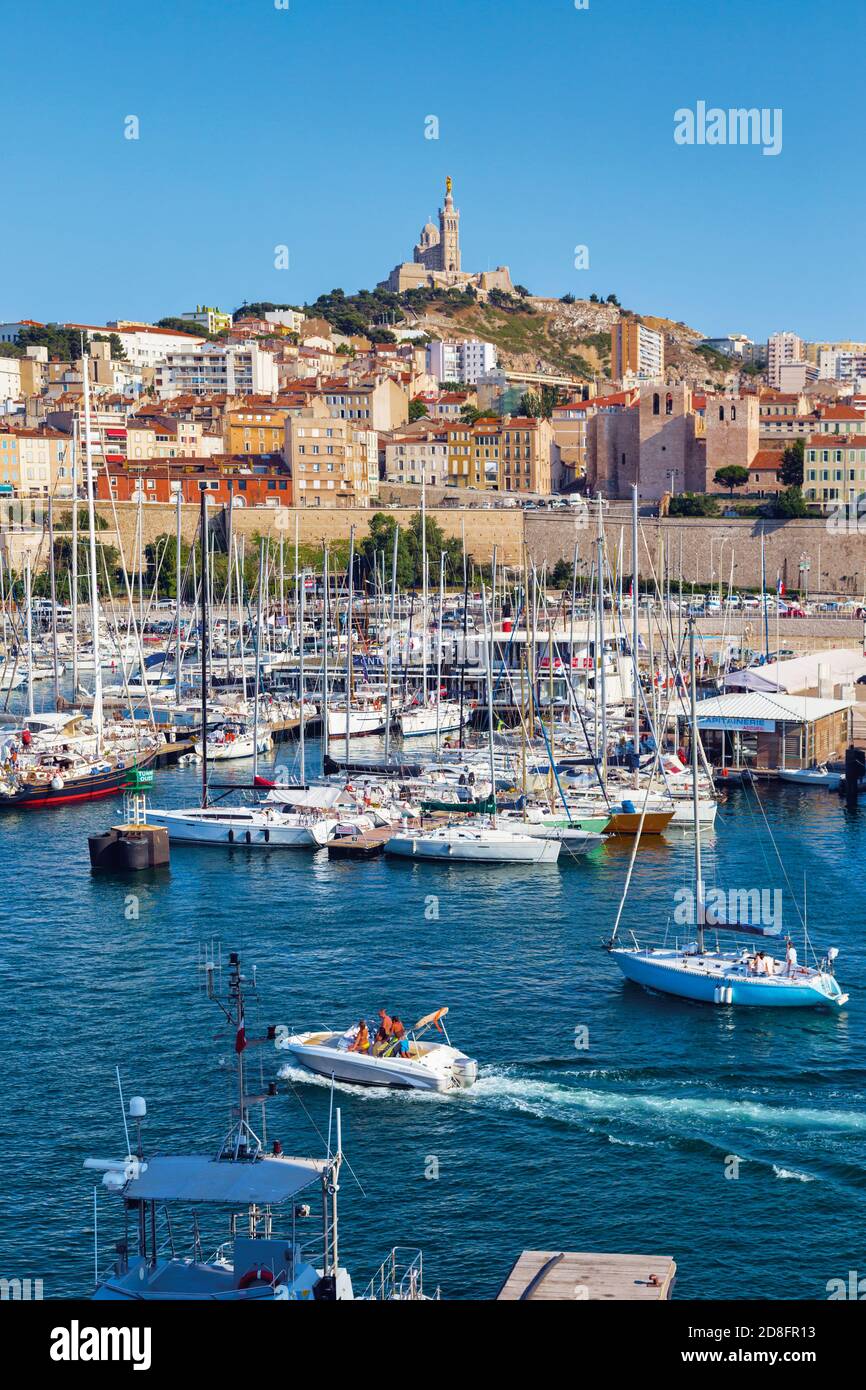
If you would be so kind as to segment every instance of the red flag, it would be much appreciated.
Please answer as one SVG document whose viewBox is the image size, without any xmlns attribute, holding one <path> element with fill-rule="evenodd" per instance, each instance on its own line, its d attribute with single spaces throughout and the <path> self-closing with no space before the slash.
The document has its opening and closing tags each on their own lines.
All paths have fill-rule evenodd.
<svg viewBox="0 0 866 1390">
<path fill-rule="evenodd" d="M 241 1020 L 237 1030 L 235 1044 L 235 1050 L 237 1054 L 242 1053 L 246 1046 L 245 1027 L 243 1020 Z"/>
</svg>

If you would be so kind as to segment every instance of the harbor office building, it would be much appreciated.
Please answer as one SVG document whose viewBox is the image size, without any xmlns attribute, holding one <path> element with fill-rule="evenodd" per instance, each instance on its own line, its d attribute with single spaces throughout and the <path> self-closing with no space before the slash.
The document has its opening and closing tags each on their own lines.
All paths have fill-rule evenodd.
<svg viewBox="0 0 866 1390">
<path fill-rule="evenodd" d="M 852 737 L 853 701 L 790 695 L 784 693 L 734 692 L 700 701 L 697 707 L 698 728 L 709 761 L 716 766 L 747 767 L 754 771 L 771 775 L 779 770 L 797 770 L 812 767 L 842 756 Z M 680 734 L 687 735 L 688 719 L 680 715 Z"/>
</svg>

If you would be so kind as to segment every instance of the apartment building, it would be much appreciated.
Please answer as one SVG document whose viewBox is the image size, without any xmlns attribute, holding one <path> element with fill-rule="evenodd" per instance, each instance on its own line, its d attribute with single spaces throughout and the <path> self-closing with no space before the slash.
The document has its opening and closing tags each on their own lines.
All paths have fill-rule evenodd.
<svg viewBox="0 0 866 1390">
<path fill-rule="evenodd" d="M 554 440 L 552 427 L 549 421 L 535 418 L 505 416 L 501 423 L 501 432 L 499 466 L 499 491 L 530 492 L 549 495 L 553 489 L 553 476 L 558 453 Z"/>
<path fill-rule="evenodd" d="M 130 417 L 127 424 L 127 459 L 131 461 L 188 457 L 212 457 L 224 452 L 222 433 L 207 431 L 201 422 L 164 416 L 139 420 L 135 417 Z M 266 451 L 280 453 L 279 444 L 276 450 Z"/>
<path fill-rule="evenodd" d="M 277 390 L 278 376 L 273 353 L 263 350 L 254 342 L 237 344 L 206 343 L 198 348 L 169 352 L 155 370 L 155 387 L 160 399 L 166 399 L 179 395 L 209 396 L 220 393 L 230 396 L 253 394 L 271 394 Z"/>
<path fill-rule="evenodd" d="M 447 483 L 448 465 L 448 439 L 446 430 L 432 428 L 429 422 L 419 421 L 396 433 L 384 444 L 384 479 L 389 483 L 421 485 L 422 480 L 431 487 L 442 486 Z"/>
<path fill-rule="evenodd" d="M 426 350 L 426 370 L 436 379 L 437 383 L 447 382 L 462 383 L 475 386 L 479 378 L 496 369 L 498 362 L 497 351 L 494 344 L 476 339 L 453 339 L 430 342 Z"/>
<path fill-rule="evenodd" d="M 72 497 L 72 444 L 70 438 L 59 431 L 50 429 L 31 429 L 21 425 L 0 425 L 0 484 L 5 488 L 12 488 L 18 495 Z"/>
<path fill-rule="evenodd" d="M 207 334 L 212 335 L 229 331 L 232 327 L 232 316 L 212 306 L 198 305 L 195 311 L 184 312 L 179 315 L 181 319 L 204 329 Z"/>
<path fill-rule="evenodd" d="M 235 454 L 258 454 L 282 452 L 285 440 L 285 421 L 292 407 L 287 405 L 265 404 L 261 401 L 243 404 L 229 410 L 226 417 L 227 452 Z M 301 405 L 296 405 L 293 409 L 299 409 Z"/>
<path fill-rule="evenodd" d="M 333 418 L 359 422 L 371 430 L 393 430 L 408 422 L 408 393 L 389 376 L 385 380 L 352 382 L 347 378 L 325 379 L 316 388 Z"/>
<path fill-rule="evenodd" d="M 782 382 L 782 367 L 806 361 L 806 343 L 797 335 L 790 332 L 780 332 L 769 336 L 767 348 L 767 370 L 770 387 L 780 389 Z"/>
<path fill-rule="evenodd" d="M 102 501 L 135 502 L 139 500 L 146 504 L 173 503 L 180 493 L 184 502 L 198 503 L 202 492 L 207 492 L 213 504 L 236 507 L 293 506 L 292 481 L 281 455 L 260 458 L 254 465 L 246 460 L 222 456 L 209 459 L 183 458 L 144 461 L 140 463 L 112 463 L 98 473 L 96 479 L 97 498 Z"/>
<path fill-rule="evenodd" d="M 832 437 L 825 433 L 816 434 L 807 439 L 804 456 L 804 476 L 803 493 L 807 499 L 825 505 L 843 503 L 866 492 L 866 434 L 858 432 L 845 436 Z"/>
<path fill-rule="evenodd" d="M 613 379 L 623 381 L 630 379 L 641 381 L 661 380 L 664 375 L 664 340 L 662 334 L 646 327 L 632 317 L 620 319 L 613 329 L 611 336 L 611 375 Z"/>
<path fill-rule="evenodd" d="M 321 400 L 286 418 L 285 423 L 284 458 L 291 472 L 295 505 L 304 507 L 367 506 L 379 496 L 378 449 L 378 433 L 363 420 L 351 420 L 323 414 Z"/>
</svg>

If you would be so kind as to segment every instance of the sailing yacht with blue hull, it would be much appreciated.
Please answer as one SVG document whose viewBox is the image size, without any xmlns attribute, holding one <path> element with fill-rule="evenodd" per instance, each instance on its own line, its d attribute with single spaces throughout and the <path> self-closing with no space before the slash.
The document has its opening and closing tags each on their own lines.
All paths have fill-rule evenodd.
<svg viewBox="0 0 866 1390">
<path fill-rule="evenodd" d="M 698 731 L 695 689 L 694 623 L 689 624 L 691 681 L 691 727 L 695 864 L 694 938 L 682 946 L 655 948 L 641 947 L 634 936 L 634 946 L 618 946 L 617 933 L 628 888 L 628 880 L 608 949 L 626 978 L 650 990 L 691 1000 L 725 1006 L 821 1008 L 839 1011 L 849 1000 L 835 978 L 833 964 L 839 952 L 831 947 L 823 961 L 812 966 L 799 965 L 789 940 L 784 961 L 765 951 L 706 949 L 706 930 L 716 930 L 716 921 L 708 915 L 701 866 L 701 840 L 698 830 Z M 737 922 L 719 922 L 719 929 L 765 938 L 780 938 L 781 926 Z"/>
<path fill-rule="evenodd" d="M 819 1007 L 835 1010 L 842 1009 L 850 997 L 843 992 L 832 971 L 832 962 L 828 959 L 815 968 L 795 967 L 792 974 L 783 973 L 769 977 L 755 974 L 748 951 L 723 952 L 703 949 L 700 940 L 681 949 L 663 949 L 614 947 L 611 951 L 625 977 L 648 989 L 706 1003 L 768 1007 Z"/>
</svg>

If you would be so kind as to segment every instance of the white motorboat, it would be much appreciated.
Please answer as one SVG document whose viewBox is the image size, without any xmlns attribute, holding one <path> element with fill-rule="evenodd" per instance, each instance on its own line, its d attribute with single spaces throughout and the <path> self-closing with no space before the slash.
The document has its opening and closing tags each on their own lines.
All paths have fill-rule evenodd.
<svg viewBox="0 0 866 1390">
<path fill-rule="evenodd" d="M 843 774 L 831 771 L 824 765 L 800 769 L 778 769 L 778 776 L 780 780 L 789 783 L 826 789 L 832 791 L 838 791 L 842 784 Z"/>
<path fill-rule="evenodd" d="M 442 861 L 499 864 L 552 864 L 557 861 L 562 847 L 560 840 L 535 837 L 513 828 L 497 825 L 473 825 L 451 823 L 429 830 L 406 830 L 393 835 L 385 844 L 385 853 L 401 857 Z"/>
<path fill-rule="evenodd" d="M 348 719 L 349 736 L 361 736 L 377 734 L 385 730 L 385 711 L 380 700 L 368 704 L 354 705 L 347 711 L 346 706 L 330 706 L 328 713 L 328 734 L 331 741 L 346 737 Z"/>
<path fill-rule="evenodd" d="M 263 807 L 236 807 L 217 806 L 174 810 L 155 810 L 148 807 L 146 823 L 167 829 L 171 843 L 249 847 L 254 848 L 306 848 L 317 849 L 325 845 L 336 828 L 337 821 L 334 817 L 314 815 L 273 806 Z"/>
<path fill-rule="evenodd" d="M 445 700 L 407 708 L 399 716 L 399 728 L 403 738 L 441 735 L 459 730 L 461 723 L 459 702 Z"/>
<path fill-rule="evenodd" d="M 305 1032 L 279 1037 L 276 1042 L 277 1049 L 286 1052 L 309 1071 L 346 1083 L 394 1089 L 408 1089 L 443 1092 L 471 1087 L 479 1075 L 477 1062 L 451 1044 L 442 1022 L 449 1009 L 441 1008 L 419 1020 L 406 1034 L 407 1051 L 400 1053 L 393 1050 L 393 1045 L 381 1053 L 351 1051 L 357 1035 L 357 1026 L 344 1032 L 322 1030 Z M 441 1031 L 447 1041 L 438 1042 L 425 1037 L 433 1027 Z"/>
<path fill-rule="evenodd" d="M 272 743 L 272 735 L 266 731 L 260 731 L 257 737 L 242 727 L 228 725 L 224 728 L 208 735 L 207 744 L 207 761 L 232 761 L 254 757 L 256 752 L 267 752 Z M 203 756 L 202 738 L 198 738 L 193 748 L 199 757 Z"/>
</svg>

